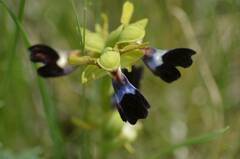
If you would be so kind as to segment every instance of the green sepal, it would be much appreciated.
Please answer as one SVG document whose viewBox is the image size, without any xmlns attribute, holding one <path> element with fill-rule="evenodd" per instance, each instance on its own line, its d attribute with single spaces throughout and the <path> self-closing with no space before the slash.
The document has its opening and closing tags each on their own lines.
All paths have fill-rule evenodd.
<svg viewBox="0 0 240 159">
<path fill-rule="evenodd" d="M 135 63 L 144 55 L 143 51 L 142 51 L 138 49 L 128 52 L 125 53 L 121 55 L 121 67 L 124 68 L 129 68 Z"/>
<path fill-rule="evenodd" d="M 145 33 L 145 28 L 147 24 L 148 20 L 147 19 L 143 19 L 143 20 L 138 21 L 129 25 L 125 27 L 124 28 L 120 35 L 118 42 L 118 44 L 121 43 L 128 43 L 142 41 L 143 37 L 144 39 Z"/>
<path fill-rule="evenodd" d="M 143 39 L 145 35 L 145 31 L 141 29 L 138 28 L 138 27 L 130 25 L 131 26 L 127 26 L 123 31 L 120 36 L 118 43 L 128 43 L 135 42 L 139 41 Z"/>
<path fill-rule="evenodd" d="M 112 50 L 112 48 L 106 48 L 106 49 L 102 55 L 97 60 L 98 65 L 102 68 L 107 71 L 111 71 L 115 70 L 120 67 L 120 53 L 116 51 Z"/>
<path fill-rule="evenodd" d="M 101 24 L 97 24 L 95 25 L 95 29 L 96 33 L 98 33 L 105 41 L 108 36 L 108 31 L 109 27 L 108 22 L 108 16 L 106 14 L 102 13 L 101 16 L 102 22 Z"/>
<path fill-rule="evenodd" d="M 126 1 L 123 6 L 121 19 L 121 23 L 124 25 L 128 25 L 131 19 L 132 15 L 134 11 L 134 6 L 131 2 L 127 1 Z"/>
<path fill-rule="evenodd" d="M 102 36 L 100 35 L 102 34 L 95 33 L 88 30 L 86 30 L 85 35 L 85 44 L 86 50 L 90 51 L 95 52 L 101 53 L 104 48 L 104 40 Z"/>
<path fill-rule="evenodd" d="M 97 23 L 96 25 L 95 23 L 95 32 L 100 35 L 104 34 L 103 33 L 103 29 L 101 25 Z"/>
<path fill-rule="evenodd" d="M 95 65 L 88 65 L 84 70 L 82 73 L 81 78 L 81 83 L 84 84 L 93 80 L 99 79 L 100 78 L 108 74 L 107 73 L 107 72 Z"/>
<path fill-rule="evenodd" d="M 106 41 L 106 47 L 114 47 L 117 42 L 118 42 L 123 29 L 123 25 L 120 26 L 116 29 L 110 33 Z"/>
<path fill-rule="evenodd" d="M 131 24 L 132 25 L 136 26 L 141 29 L 144 29 L 145 30 L 148 23 L 148 19 L 147 18 L 143 18 L 145 19 L 142 19 L 136 22 Z"/>
</svg>

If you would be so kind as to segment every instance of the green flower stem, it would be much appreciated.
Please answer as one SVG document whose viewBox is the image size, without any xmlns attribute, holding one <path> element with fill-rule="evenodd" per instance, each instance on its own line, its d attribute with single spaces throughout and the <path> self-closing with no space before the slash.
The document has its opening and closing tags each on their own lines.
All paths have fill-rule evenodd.
<svg viewBox="0 0 240 159">
<path fill-rule="evenodd" d="M 86 26 L 86 13 L 87 9 L 88 8 L 84 7 L 83 13 L 83 24 L 81 28 L 81 23 L 79 19 L 79 17 L 77 11 L 76 5 L 74 1 L 75 0 L 71 0 L 72 7 L 73 9 L 77 24 L 77 29 L 79 44 L 81 50 L 84 55 L 85 53 L 85 40 L 86 28 L 85 30 Z M 84 6 L 85 6 L 85 1 L 84 2 Z"/>
<path fill-rule="evenodd" d="M 16 30 L 15 30 L 13 42 L 10 53 L 11 53 L 10 56 L 9 60 L 8 61 L 7 73 L 8 75 L 5 77 L 9 77 L 9 75 L 12 71 L 11 71 L 13 67 L 14 63 L 13 63 L 16 52 L 18 40 L 19 40 L 19 36 L 20 32 L 18 27 L 16 27 Z M 21 22 L 23 18 L 25 5 L 25 0 L 20 0 L 19 4 L 19 8 L 18 15 L 19 22 Z"/>
<path fill-rule="evenodd" d="M 62 135 L 60 131 L 58 122 L 57 115 L 56 107 L 55 107 L 47 86 L 44 80 L 43 80 L 38 77 L 37 78 L 38 85 L 40 92 L 44 108 L 44 110 L 47 120 L 49 128 L 51 138 L 53 142 L 54 146 L 54 158 L 59 159 L 64 159 L 65 157 L 65 153 L 64 142 L 62 138 Z"/>
<path fill-rule="evenodd" d="M 64 143 L 62 138 L 61 133 L 58 126 L 57 118 L 57 114 L 56 109 L 53 102 L 51 98 L 51 96 L 47 88 L 47 86 L 44 80 L 43 80 L 37 76 L 37 82 L 40 92 L 44 109 L 48 124 L 50 133 L 54 146 L 54 158 L 59 159 L 63 159 L 65 158 L 64 147 Z M 28 38 L 27 34 L 23 28 L 19 20 L 15 15 L 10 9 L 4 1 L 0 0 L 0 4 L 2 4 L 5 9 L 6 9 L 10 16 L 12 18 L 23 37 L 24 43 L 26 46 L 27 47 L 31 46 L 30 40 Z M 36 65 L 34 65 L 33 66 L 36 70 Z"/>
<path fill-rule="evenodd" d="M 16 16 L 10 9 L 4 1 L 0 0 L 0 4 L 4 5 L 3 6 L 7 11 L 16 25 L 19 30 L 21 31 L 22 37 L 24 41 L 25 44 L 29 44 L 27 45 L 30 46 L 30 42 L 28 41 L 28 37 L 22 26 L 20 22 Z"/>
<path fill-rule="evenodd" d="M 97 65 L 97 59 L 95 58 L 93 58 L 89 56 L 85 56 L 71 55 L 68 60 L 71 65 Z"/>
<path fill-rule="evenodd" d="M 9 57 L 7 61 L 8 61 L 8 62 L 5 78 L 3 80 L 4 82 L 2 83 L 6 83 L 6 84 L 2 86 L 6 89 L 9 89 L 7 88 L 9 85 L 9 79 L 7 79 L 11 76 L 12 70 L 12 69 L 15 63 L 14 64 L 14 59 L 16 54 L 17 46 L 17 44 L 19 40 L 19 35 L 20 31 L 18 27 L 16 27 L 13 37 L 13 42 L 11 43 L 9 49 L 10 47 Z M 21 0 L 19 3 L 18 12 L 18 16 L 15 18 L 18 18 L 20 22 L 22 21 L 24 12 L 25 4 L 25 0 Z M 2 3 L 0 0 L 0 4 Z"/>
</svg>

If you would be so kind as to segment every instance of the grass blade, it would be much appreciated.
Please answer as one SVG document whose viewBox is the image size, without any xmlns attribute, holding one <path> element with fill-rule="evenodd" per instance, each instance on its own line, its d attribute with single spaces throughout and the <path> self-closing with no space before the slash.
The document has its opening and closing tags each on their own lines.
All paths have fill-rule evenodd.
<svg viewBox="0 0 240 159">
<path fill-rule="evenodd" d="M 49 128 L 50 133 L 54 146 L 54 157 L 57 159 L 64 159 L 64 143 L 62 139 L 61 132 L 60 132 L 57 120 L 57 114 L 56 109 L 52 100 L 50 96 L 50 94 L 47 88 L 47 86 L 44 80 L 40 79 L 37 75 L 37 83 L 39 88 L 46 117 Z M 25 44 L 27 48 L 31 45 L 30 41 L 28 38 L 27 34 L 23 28 L 20 21 L 16 16 L 10 9 L 4 1 L 0 0 L 0 4 L 2 4 L 9 14 L 22 35 L 24 40 L 24 44 Z M 36 70 L 36 66 L 34 65 L 33 66 Z M 22 3 L 23 6 L 26 3 Z"/>
<path fill-rule="evenodd" d="M 8 68 L 7 74 L 8 73 L 10 73 L 13 66 L 13 61 L 16 51 L 17 45 L 19 38 L 18 39 L 19 35 L 19 29 L 20 28 L 16 27 L 16 30 L 14 34 L 14 38 L 13 43 L 11 49 L 12 49 L 11 52 L 10 59 L 8 60 L 9 62 L 7 69 Z M 20 0 L 19 10 L 18 15 L 19 22 L 22 22 L 23 17 L 24 13 L 25 4 L 25 0 Z"/>
<path fill-rule="evenodd" d="M 86 26 L 86 10 L 87 10 L 85 6 L 85 0 L 84 3 L 83 18 L 83 25 L 81 25 L 81 22 L 80 22 L 76 7 L 76 6 L 74 2 L 74 0 L 71 0 L 72 7 L 73 9 L 77 24 L 77 30 L 79 41 L 80 48 L 83 54 L 84 54 L 85 48 L 85 36 L 86 28 L 85 30 Z"/>
<path fill-rule="evenodd" d="M 7 5 L 3 0 L 0 0 L 0 4 L 2 4 L 4 8 L 5 8 L 12 19 L 19 30 L 20 30 L 23 37 L 23 38 L 25 45 L 30 46 L 30 42 L 29 42 L 27 34 L 24 29 L 20 22 L 16 16 L 10 9 Z"/>
</svg>

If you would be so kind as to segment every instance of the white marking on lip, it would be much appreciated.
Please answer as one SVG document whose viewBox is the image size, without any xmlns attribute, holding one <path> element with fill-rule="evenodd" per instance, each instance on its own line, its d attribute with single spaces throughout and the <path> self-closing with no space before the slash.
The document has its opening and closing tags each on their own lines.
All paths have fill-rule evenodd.
<svg viewBox="0 0 240 159">
<path fill-rule="evenodd" d="M 57 62 L 57 65 L 62 68 L 66 67 L 68 64 L 68 52 L 64 51 L 60 51 L 59 54 L 59 58 Z"/>
<path fill-rule="evenodd" d="M 157 49 L 155 53 L 153 53 L 151 59 L 152 57 L 152 61 L 149 61 L 148 64 L 150 68 L 154 70 L 156 67 L 162 65 L 163 63 L 162 56 L 167 52 L 165 50 L 161 50 Z"/>
</svg>

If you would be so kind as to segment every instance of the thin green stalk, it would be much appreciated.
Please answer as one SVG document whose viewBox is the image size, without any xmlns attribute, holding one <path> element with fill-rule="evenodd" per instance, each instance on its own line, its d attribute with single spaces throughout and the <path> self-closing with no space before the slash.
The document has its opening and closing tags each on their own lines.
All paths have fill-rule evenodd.
<svg viewBox="0 0 240 159">
<path fill-rule="evenodd" d="M 58 123 L 56 107 L 55 107 L 50 94 L 47 86 L 45 82 L 46 81 L 44 81 L 38 77 L 37 78 L 38 86 L 40 91 L 44 108 L 45 113 L 47 120 L 50 132 L 51 137 L 54 145 L 54 155 L 56 159 L 64 159 L 65 157 L 64 141 L 63 141 L 61 132 L 60 132 Z"/>
<path fill-rule="evenodd" d="M 67 157 L 65 157 L 64 148 L 64 144 L 58 124 L 57 119 L 57 114 L 56 109 L 52 100 L 50 96 L 51 96 L 47 88 L 47 86 L 44 80 L 40 79 L 37 75 L 37 82 L 40 92 L 44 109 L 48 124 L 50 133 L 54 146 L 54 157 L 57 159 L 63 159 Z M 0 4 L 2 4 L 9 14 L 15 23 L 15 24 L 22 35 L 24 40 L 24 43 L 28 49 L 29 46 L 31 46 L 30 40 L 28 38 L 27 34 L 23 28 L 20 22 L 20 21 L 10 9 L 4 1 L 0 0 Z M 22 10 L 21 11 L 22 17 L 23 15 L 25 0 L 24 2 L 22 1 L 21 5 Z M 33 66 L 36 70 L 36 65 L 34 65 Z"/>
<path fill-rule="evenodd" d="M 79 41 L 80 48 L 82 53 L 84 54 L 85 50 L 85 40 L 86 28 L 85 30 L 86 26 L 86 12 L 87 10 L 85 6 L 85 1 L 84 3 L 83 18 L 83 23 L 82 27 L 81 25 L 77 11 L 76 6 L 74 2 L 74 0 L 71 0 L 72 7 L 73 9 L 77 24 L 77 30 Z"/>
<path fill-rule="evenodd" d="M 86 15 L 87 9 L 86 4 L 86 0 L 84 0 L 83 5 L 84 6 L 83 13 L 83 21 L 82 26 L 79 18 L 74 0 L 71 0 L 71 2 L 75 17 L 76 17 L 77 25 L 78 37 L 81 51 L 84 56 L 85 54 L 85 44 L 86 26 Z M 91 152 L 90 149 L 90 136 L 88 132 L 86 132 L 82 131 L 79 138 L 80 140 L 80 154 L 81 158 L 88 159 L 92 158 Z M 86 92 L 85 87 L 83 84 L 82 89 L 81 103 L 82 111 L 82 118 L 85 120 L 87 120 L 88 115 L 88 109 L 87 104 L 88 106 L 88 101 L 86 97 Z"/>
<path fill-rule="evenodd" d="M 29 42 L 27 34 L 22 26 L 20 22 L 16 16 L 10 9 L 7 5 L 3 0 L 0 0 L 0 4 L 2 4 L 5 9 L 6 9 L 8 13 L 11 17 L 17 27 L 21 32 L 22 36 L 23 39 L 25 44 L 28 46 L 30 46 L 30 42 Z"/>
<path fill-rule="evenodd" d="M 83 17 L 83 35 L 82 40 L 83 38 L 82 42 L 83 40 L 82 52 L 85 53 L 85 44 L 86 30 L 86 22 L 87 24 L 86 20 L 86 16 L 87 8 L 86 8 L 84 3 Z"/>
<path fill-rule="evenodd" d="M 14 58 L 16 53 L 17 45 L 19 38 L 19 36 L 20 32 L 18 27 L 16 27 L 16 30 L 15 30 L 13 42 L 10 53 L 11 53 L 10 56 L 9 61 L 8 59 L 9 64 L 8 62 L 7 78 L 9 74 L 10 74 L 14 64 L 13 61 Z M 25 0 L 20 0 L 18 15 L 19 22 L 22 22 L 24 13 L 25 4 Z"/>
<path fill-rule="evenodd" d="M 8 79 L 11 75 L 12 70 L 14 63 L 13 63 L 15 55 L 16 55 L 17 44 L 19 39 L 19 27 L 16 27 L 15 33 L 14 33 L 13 37 L 13 41 L 9 48 L 10 48 L 9 57 L 8 55 L 9 59 L 6 61 L 8 61 L 7 68 L 5 75 L 5 77 L 3 79 L 3 90 L 7 90 L 9 85 L 9 83 L 10 79 L 9 81 Z M 19 22 L 21 22 L 23 18 L 24 13 L 25 1 L 26 0 L 21 0 L 19 5 L 18 12 L 18 17 L 15 17 L 19 19 Z M 0 2 L 1 4 L 1 0 Z M 3 93 L 2 91 L 1 93 Z"/>
</svg>

